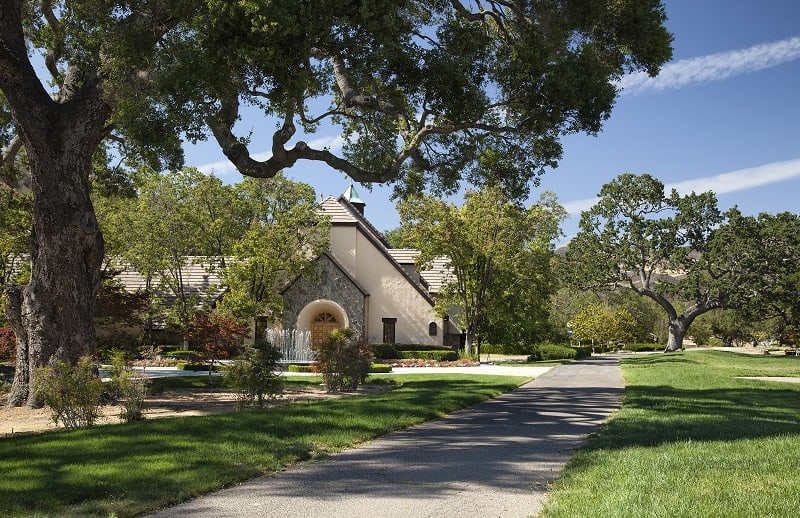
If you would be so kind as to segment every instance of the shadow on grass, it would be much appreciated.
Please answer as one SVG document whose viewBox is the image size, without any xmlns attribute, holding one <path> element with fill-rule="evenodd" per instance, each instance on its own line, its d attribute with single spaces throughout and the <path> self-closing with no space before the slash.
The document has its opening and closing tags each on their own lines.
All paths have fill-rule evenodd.
<svg viewBox="0 0 800 518">
<path fill-rule="evenodd" d="M 390 392 L 359 397 L 289 405 L 275 408 L 222 415 L 155 420 L 72 431 L 63 431 L 0 439 L 0 514 L 22 515 L 37 514 L 50 515 L 115 514 L 130 516 L 280 469 L 284 466 L 339 450 L 374 437 L 440 416 L 514 388 L 515 384 L 506 377 L 491 381 L 484 377 L 443 376 L 421 380 L 404 379 L 400 387 Z"/>
<path fill-rule="evenodd" d="M 648 387 L 632 386 L 626 390 L 626 405 L 630 411 L 611 423 L 609 434 L 614 436 L 614 447 L 643 446 L 688 440 L 723 441 L 758 438 L 800 433 L 800 413 L 798 409 L 798 391 L 792 390 L 753 388 L 697 390 L 684 390 L 670 386 Z"/>
</svg>

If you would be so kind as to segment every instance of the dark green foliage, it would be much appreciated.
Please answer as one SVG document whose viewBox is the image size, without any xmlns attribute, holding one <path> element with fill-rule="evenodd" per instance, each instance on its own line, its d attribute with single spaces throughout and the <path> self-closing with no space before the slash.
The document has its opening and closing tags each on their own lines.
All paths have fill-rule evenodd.
<svg viewBox="0 0 800 518">
<path fill-rule="evenodd" d="M 570 347 L 552 344 L 539 344 L 534 347 L 534 352 L 527 358 L 527 362 L 558 360 L 575 360 L 578 356 L 577 352 L 574 348 Z"/>
<path fill-rule="evenodd" d="M 365 380 L 369 370 L 372 355 L 371 348 L 349 328 L 343 328 L 332 332 L 315 351 L 317 372 L 322 374 L 328 392 L 336 392 L 344 390 L 354 390 Z"/>
<path fill-rule="evenodd" d="M 259 342 L 254 347 L 246 349 L 242 356 L 233 363 L 229 369 L 227 377 L 228 385 L 234 387 L 237 392 L 236 409 L 242 410 L 248 407 L 263 407 L 267 399 L 273 399 L 281 393 L 283 388 L 281 375 L 277 373 L 281 356 L 280 351 L 267 342 Z"/>
</svg>

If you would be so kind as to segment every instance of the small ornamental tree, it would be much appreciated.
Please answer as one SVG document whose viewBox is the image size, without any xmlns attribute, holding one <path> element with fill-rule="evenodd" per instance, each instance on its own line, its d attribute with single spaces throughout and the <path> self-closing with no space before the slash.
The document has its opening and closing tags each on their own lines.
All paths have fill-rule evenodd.
<svg viewBox="0 0 800 518">
<path fill-rule="evenodd" d="M 188 326 L 187 333 L 194 350 L 200 353 L 202 359 L 208 364 L 209 386 L 213 386 L 212 377 L 213 368 L 216 360 L 232 358 L 239 355 L 243 347 L 242 340 L 246 334 L 247 328 L 232 318 L 213 313 L 198 311 L 193 316 Z"/>
<path fill-rule="evenodd" d="M 570 322 L 573 332 L 573 337 L 579 341 L 591 341 L 592 343 L 611 344 L 622 342 L 629 342 L 634 339 L 637 322 L 628 309 L 620 309 L 614 310 L 598 303 L 593 303 L 584 307 Z"/>
<path fill-rule="evenodd" d="M 345 390 L 356 390 L 359 384 L 365 381 L 368 374 L 372 355 L 371 348 L 349 328 L 343 328 L 332 332 L 315 350 L 316 356 L 315 370 L 323 375 L 327 392 L 337 392 Z"/>
</svg>

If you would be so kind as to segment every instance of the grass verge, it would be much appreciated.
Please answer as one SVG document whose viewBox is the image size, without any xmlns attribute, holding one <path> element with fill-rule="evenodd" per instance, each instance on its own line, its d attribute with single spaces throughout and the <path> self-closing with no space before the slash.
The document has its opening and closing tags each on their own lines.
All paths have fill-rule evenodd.
<svg viewBox="0 0 800 518">
<path fill-rule="evenodd" d="M 796 516 L 799 499 L 800 433 L 800 384 L 740 379 L 746 376 L 783 376 L 800 377 L 800 358 L 761 357 L 713 351 L 637 356 L 623 360 L 626 389 L 623 407 L 569 462 L 562 476 L 557 482 L 541 516 L 545 518 L 566 517 L 706 517 Z"/>
<path fill-rule="evenodd" d="M 287 405 L 265 410 L 211 416 L 165 419 L 0 439 L 0 516 L 134 516 L 155 510 L 235 483 L 279 470 L 291 464 L 325 456 L 387 433 L 438 417 L 513 389 L 528 379 L 523 377 L 442 374 L 438 375 L 406 375 L 396 378 L 397 387 L 392 391 L 365 396 Z"/>
</svg>

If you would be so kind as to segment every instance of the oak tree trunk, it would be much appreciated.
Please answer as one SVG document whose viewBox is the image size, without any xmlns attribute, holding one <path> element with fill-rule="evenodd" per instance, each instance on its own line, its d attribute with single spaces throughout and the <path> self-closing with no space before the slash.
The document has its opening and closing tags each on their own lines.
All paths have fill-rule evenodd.
<svg viewBox="0 0 800 518">
<path fill-rule="evenodd" d="M 89 175 L 92 164 L 92 155 L 98 144 L 106 114 L 102 109 L 102 103 L 96 103 L 97 113 L 83 111 L 75 117 L 75 111 L 63 105 L 49 112 L 49 125 L 33 128 L 34 137 L 29 133 L 26 139 L 26 151 L 30 161 L 33 196 L 33 225 L 30 249 L 31 273 L 28 284 L 10 287 L 7 314 L 17 337 L 17 364 L 8 406 L 40 407 L 35 391 L 35 373 L 37 368 L 60 361 L 72 364 L 80 357 L 94 352 L 95 345 L 94 312 L 95 297 L 100 280 L 100 268 L 103 256 L 103 241 L 89 196 Z"/>
</svg>

